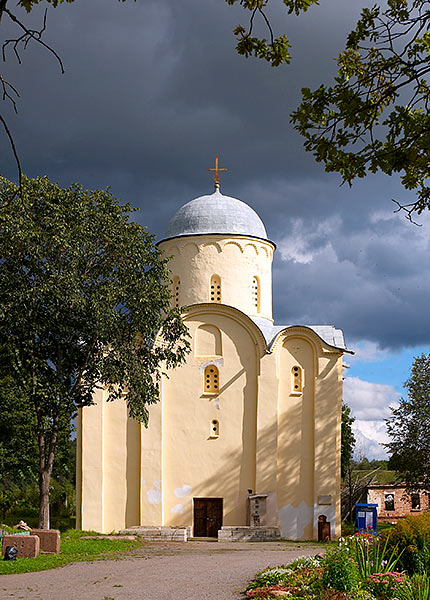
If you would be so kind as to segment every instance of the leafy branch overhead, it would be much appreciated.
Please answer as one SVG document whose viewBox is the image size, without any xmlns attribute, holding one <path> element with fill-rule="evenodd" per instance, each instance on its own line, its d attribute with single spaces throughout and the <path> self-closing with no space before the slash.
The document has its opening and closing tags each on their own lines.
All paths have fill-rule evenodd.
<svg viewBox="0 0 430 600">
<path fill-rule="evenodd" d="M 285 34 L 275 37 L 270 21 L 265 10 L 269 3 L 269 0 L 225 0 L 230 6 L 238 2 L 251 13 L 249 24 L 246 28 L 242 25 L 238 25 L 233 31 L 237 41 L 236 51 L 247 58 L 251 56 L 264 59 L 270 63 L 273 67 L 279 66 L 283 63 L 290 63 L 291 57 L 289 50 L 291 46 Z M 281 0 L 286 7 L 289 14 L 294 13 L 297 15 L 301 12 L 306 12 L 312 4 L 318 4 L 318 0 Z M 264 24 L 269 34 L 269 39 L 256 37 L 253 33 L 256 17 L 260 17 Z"/>
<path fill-rule="evenodd" d="M 343 181 L 351 185 L 353 180 L 379 171 L 388 175 L 399 172 L 404 189 L 416 191 L 416 201 L 407 204 L 397 202 L 399 209 L 405 209 L 410 220 L 414 212 L 420 213 L 430 207 L 430 117 L 429 113 L 430 33 L 430 2 L 426 0 L 388 0 L 385 10 L 378 6 L 364 9 L 355 29 L 349 34 L 345 50 L 337 57 L 338 73 L 332 86 L 322 84 L 315 92 L 307 88 L 302 90 L 302 103 L 292 115 L 294 126 L 304 136 L 306 150 L 313 153 L 317 161 L 323 162 L 327 171 L 339 172 Z"/>
</svg>

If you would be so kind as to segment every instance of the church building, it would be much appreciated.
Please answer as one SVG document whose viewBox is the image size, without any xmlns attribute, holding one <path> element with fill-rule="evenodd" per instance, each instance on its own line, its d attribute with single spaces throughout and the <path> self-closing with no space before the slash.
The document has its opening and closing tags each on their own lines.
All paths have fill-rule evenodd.
<svg viewBox="0 0 430 600">
<path fill-rule="evenodd" d="M 77 527 L 102 532 L 116 531 L 135 525 L 188 527 L 195 537 L 213 537 L 223 527 L 254 525 L 280 528 L 282 537 L 304 540 L 317 539 L 319 517 L 324 515 L 330 523 L 332 537 L 340 535 L 340 470 L 342 374 L 342 355 L 347 351 L 342 332 L 331 325 L 274 324 L 272 313 L 272 262 L 275 244 L 269 240 L 263 223 L 254 210 L 243 201 L 221 194 L 217 171 L 214 193 L 196 198 L 181 207 L 169 223 L 160 247 L 170 261 L 173 304 L 180 307 L 191 337 L 192 350 L 185 365 L 173 370 L 162 380 L 159 404 L 151 405 L 148 429 L 128 417 L 125 402 L 106 403 L 106 392 L 99 390 L 95 396 L 96 405 L 82 410 L 78 422 Z M 250 499 L 257 499 L 258 513 L 250 513 Z M 289 287 L 292 303 L 295 289 Z"/>
</svg>

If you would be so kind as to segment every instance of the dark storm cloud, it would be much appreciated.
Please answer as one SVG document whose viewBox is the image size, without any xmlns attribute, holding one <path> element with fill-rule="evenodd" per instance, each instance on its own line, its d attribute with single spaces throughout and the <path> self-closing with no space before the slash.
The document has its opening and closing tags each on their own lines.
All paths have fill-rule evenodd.
<svg viewBox="0 0 430 600">
<path fill-rule="evenodd" d="M 48 13 L 47 41 L 62 55 L 67 73 L 62 76 L 54 59 L 42 49 L 33 47 L 24 53 L 21 67 L 9 55 L 6 73 L 21 92 L 18 117 L 7 113 L 28 175 L 46 174 L 63 185 L 79 180 L 85 187 L 111 187 L 115 195 L 142 209 L 136 218 L 160 237 L 178 206 L 212 189 L 206 169 L 218 154 L 229 170 L 223 180 L 223 193 L 239 197 L 253 206 L 264 220 L 270 238 L 279 244 L 274 273 L 275 305 L 278 322 L 334 323 L 345 330 L 349 340 L 368 339 L 390 347 L 430 342 L 427 300 L 428 224 L 419 231 L 398 215 L 393 217 L 391 199 L 408 200 L 395 178 L 372 177 L 350 188 L 339 186 L 339 176 L 327 173 L 303 151 L 302 140 L 289 124 L 289 115 L 298 103 L 302 86 L 316 87 L 335 73 L 334 61 L 358 15 L 360 3 L 345 0 L 341 11 L 337 0 L 329 0 L 298 18 L 286 15 L 280 1 L 270 15 L 277 34 L 286 30 L 293 43 L 293 65 L 275 69 L 260 61 L 236 56 L 232 27 L 246 21 L 247 14 L 240 6 L 230 7 L 222 0 L 163 0 L 120 3 L 113 0 L 95 0 L 64 5 Z M 0 165 L 2 173 L 15 178 L 15 170 L 4 136 L 0 140 Z M 0 29 L 6 38 L 12 30 L 4 19 Z M 34 25 L 42 19 L 40 9 L 30 16 Z"/>
</svg>

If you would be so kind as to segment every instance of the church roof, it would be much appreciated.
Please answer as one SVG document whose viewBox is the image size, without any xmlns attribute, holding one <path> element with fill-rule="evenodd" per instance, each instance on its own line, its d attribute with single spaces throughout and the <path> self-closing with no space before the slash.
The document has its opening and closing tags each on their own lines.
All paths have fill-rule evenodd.
<svg viewBox="0 0 430 600">
<path fill-rule="evenodd" d="M 319 337 L 329 345 L 347 352 L 352 352 L 347 349 L 344 338 L 343 331 L 334 327 L 333 325 L 302 325 L 304 324 L 298 326 L 308 328 L 315 332 Z M 251 317 L 254 323 L 259 327 L 265 338 L 269 351 L 278 334 L 291 327 L 297 326 L 297 324 L 283 325 L 275 325 L 266 319 Z"/>
<path fill-rule="evenodd" d="M 214 193 L 196 198 L 181 207 L 170 221 L 163 239 L 185 236 L 208 234 L 228 234 L 249 236 L 267 240 L 267 234 L 263 222 L 255 211 L 244 202 L 235 198 L 223 195 L 217 187 Z"/>
</svg>

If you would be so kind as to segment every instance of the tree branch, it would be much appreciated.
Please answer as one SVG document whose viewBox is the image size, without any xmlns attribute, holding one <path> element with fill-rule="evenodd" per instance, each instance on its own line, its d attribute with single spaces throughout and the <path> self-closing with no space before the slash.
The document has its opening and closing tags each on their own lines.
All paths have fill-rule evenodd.
<svg viewBox="0 0 430 600">
<path fill-rule="evenodd" d="M 0 121 L 2 124 L 8 137 L 17 166 L 18 172 L 19 187 L 21 190 L 22 180 L 22 170 L 16 147 L 11 133 L 8 127 L 6 122 L 0 113 Z"/>
<path fill-rule="evenodd" d="M 60 65 L 61 73 L 64 74 L 65 70 L 61 58 L 54 49 L 43 41 L 41 37 L 46 29 L 47 8 L 44 13 L 43 24 L 42 29 L 38 30 L 29 29 L 8 9 L 4 7 L 4 13 L 6 13 L 12 21 L 18 25 L 24 32 L 19 38 L 11 39 L 5 41 L 2 47 L 3 60 L 5 60 L 5 51 L 7 46 L 12 43 L 14 52 L 20 64 L 21 60 L 17 48 L 19 43 L 23 43 L 24 50 L 31 39 L 45 47 L 48 51 L 54 55 Z"/>
</svg>

